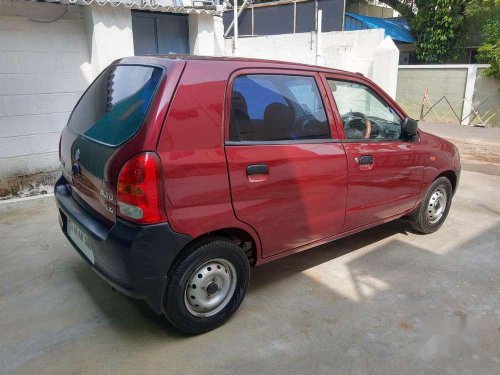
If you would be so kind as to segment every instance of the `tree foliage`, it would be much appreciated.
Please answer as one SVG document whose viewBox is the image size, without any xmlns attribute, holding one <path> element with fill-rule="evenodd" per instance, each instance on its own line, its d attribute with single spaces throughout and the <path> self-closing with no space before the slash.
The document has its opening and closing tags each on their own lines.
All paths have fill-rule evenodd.
<svg viewBox="0 0 500 375">
<path fill-rule="evenodd" d="M 482 42 L 478 50 L 478 57 L 479 61 L 491 64 L 491 68 L 486 71 L 485 75 L 500 77 L 500 0 L 380 0 L 384 3 L 397 10 L 402 16 L 408 20 L 417 38 L 417 56 L 420 61 L 430 63 L 438 63 L 451 61 L 458 56 L 466 41 L 466 30 L 468 35 L 479 34 Z"/>
<path fill-rule="evenodd" d="M 491 66 L 484 73 L 485 76 L 489 76 L 497 78 L 500 78 L 500 19 L 497 17 L 485 25 L 484 30 L 484 35 L 485 39 L 483 44 L 478 48 L 478 57 L 479 61 L 490 64 Z"/>
<path fill-rule="evenodd" d="M 463 46 L 466 25 L 465 21 L 466 17 L 466 8 L 470 0 L 380 0 L 384 3 L 394 8 L 408 20 L 413 31 L 416 35 L 417 40 L 416 45 L 416 51 L 419 61 L 429 63 L 441 63 L 450 61 L 458 57 Z"/>
<path fill-rule="evenodd" d="M 483 74 L 490 77 L 500 78 L 500 0 L 476 0 L 471 3 L 467 10 L 467 17 L 471 27 L 479 31 L 482 37 L 482 42 L 478 49 L 478 61 L 490 64 L 490 68 L 486 70 Z"/>
</svg>

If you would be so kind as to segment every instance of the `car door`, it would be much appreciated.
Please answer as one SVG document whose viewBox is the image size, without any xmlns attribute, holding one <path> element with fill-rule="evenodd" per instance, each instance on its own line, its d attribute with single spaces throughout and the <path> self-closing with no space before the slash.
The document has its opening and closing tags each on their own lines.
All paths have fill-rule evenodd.
<svg viewBox="0 0 500 375">
<path fill-rule="evenodd" d="M 329 94 L 336 110 L 338 130 L 342 135 L 347 158 L 348 174 L 348 194 L 346 208 L 346 218 L 343 231 L 346 231 L 395 217 L 413 208 L 418 198 L 423 176 L 424 156 L 418 149 L 418 137 L 414 139 L 406 139 L 401 129 L 404 114 L 379 88 L 362 78 L 333 75 L 325 75 L 325 84 L 329 89 Z"/>
<path fill-rule="evenodd" d="M 252 69 L 239 71 L 231 77 L 228 87 L 226 106 L 226 142 L 225 147 L 234 212 L 238 219 L 252 226 L 257 232 L 261 240 L 263 257 L 269 257 L 333 235 L 341 231 L 345 215 L 345 203 L 347 192 L 347 169 L 344 149 L 330 125 L 333 119 L 328 100 L 324 100 L 326 92 L 317 73 L 297 71 Z"/>
</svg>

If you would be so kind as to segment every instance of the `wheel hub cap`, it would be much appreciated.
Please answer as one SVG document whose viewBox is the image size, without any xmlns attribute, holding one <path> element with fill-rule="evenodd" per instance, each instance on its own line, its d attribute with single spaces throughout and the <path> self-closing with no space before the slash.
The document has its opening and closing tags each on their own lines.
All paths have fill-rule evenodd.
<svg viewBox="0 0 500 375">
<path fill-rule="evenodd" d="M 231 262 L 224 259 L 213 259 L 203 264 L 194 271 L 191 275 L 185 290 L 185 305 L 188 311 L 193 315 L 200 317 L 207 317 L 215 314 L 221 311 L 229 302 L 235 291 L 237 278 L 235 269 Z"/>
<path fill-rule="evenodd" d="M 214 281 L 207 286 L 206 290 L 209 295 L 212 295 L 219 291 L 219 286 Z"/>
<path fill-rule="evenodd" d="M 440 187 L 432 194 L 429 200 L 427 208 L 427 218 L 430 224 L 435 224 L 440 220 L 444 214 L 446 208 L 447 202 L 447 194 L 444 188 Z"/>
</svg>

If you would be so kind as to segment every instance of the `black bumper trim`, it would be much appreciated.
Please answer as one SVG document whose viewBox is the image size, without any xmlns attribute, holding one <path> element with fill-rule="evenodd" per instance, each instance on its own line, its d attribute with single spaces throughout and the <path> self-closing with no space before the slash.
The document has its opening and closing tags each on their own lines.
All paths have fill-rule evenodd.
<svg viewBox="0 0 500 375">
<path fill-rule="evenodd" d="M 110 228 L 105 226 L 77 203 L 70 194 L 65 178 L 61 177 L 55 185 L 55 199 L 60 212 L 60 224 L 63 232 L 76 250 L 93 268 L 96 273 L 117 290 L 131 297 L 145 300 L 156 313 L 162 314 L 164 306 L 164 296 L 167 280 L 168 271 L 175 258 L 188 242 L 192 241 L 192 237 L 174 232 L 168 223 L 163 223 L 151 225 L 137 225 L 120 219 Z M 94 254 L 95 261 L 93 265 L 67 235 L 67 221 L 69 217 L 82 231 L 88 235 Z"/>
</svg>

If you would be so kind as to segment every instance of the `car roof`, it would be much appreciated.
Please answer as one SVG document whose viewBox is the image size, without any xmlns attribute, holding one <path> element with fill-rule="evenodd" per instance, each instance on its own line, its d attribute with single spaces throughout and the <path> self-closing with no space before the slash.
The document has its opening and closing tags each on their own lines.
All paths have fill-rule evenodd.
<svg viewBox="0 0 500 375">
<path fill-rule="evenodd" d="M 266 68 L 295 68 L 299 70 L 307 70 L 330 73 L 347 75 L 364 76 L 362 73 L 352 72 L 307 64 L 293 62 L 274 60 L 240 57 L 216 56 L 203 56 L 179 54 L 167 54 L 163 55 L 149 55 L 129 57 L 120 61 L 126 60 L 129 62 L 135 61 L 139 62 L 143 59 L 152 59 L 150 58 L 175 61 L 175 60 L 194 61 L 210 61 L 231 62 L 236 64 L 244 64 L 242 65 L 254 64 L 265 65 Z"/>
</svg>

